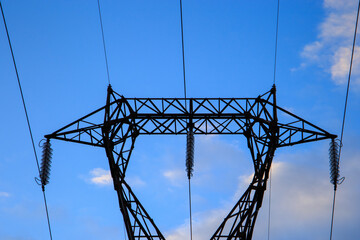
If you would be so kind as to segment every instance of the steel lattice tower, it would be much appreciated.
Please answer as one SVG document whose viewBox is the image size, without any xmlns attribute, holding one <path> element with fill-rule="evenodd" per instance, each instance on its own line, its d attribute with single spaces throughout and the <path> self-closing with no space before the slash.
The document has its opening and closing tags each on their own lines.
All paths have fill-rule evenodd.
<svg viewBox="0 0 360 240">
<path fill-rule="evenodd" d="M 274 85 L 270 91 L 255 98 L 126 98 L 113 91 L 109 84 L 106 105 L 52 133 L 44 137 L 48 139 L 56 139 L 90 145 L 104 148 L 107 156 L 115 190 L 117 192 L 120 209 L 124 220 L 129 240 L 142 239 L 165 239 L 153 220 L 149 215 L 126 181 L 125 176 L 136 138 L 142 135 L 186 135 L 190 126 L 195 135 L 218 134 L 235 134 L 245 136 L 254 166 L 254 176 L 249 186 L 212 236 L 210 240 L 225 239 L 251 239 L 257 215 L 261 206 L 274 153 L 277 148 L 326 139 L 333 139 L 337 136 L 332 134 L 276 105 L 276 90 Z M 186 103 L 189 109 L 185 109 Z M 281 112 L 281 119 L 278 118 Z"/>
</svg>

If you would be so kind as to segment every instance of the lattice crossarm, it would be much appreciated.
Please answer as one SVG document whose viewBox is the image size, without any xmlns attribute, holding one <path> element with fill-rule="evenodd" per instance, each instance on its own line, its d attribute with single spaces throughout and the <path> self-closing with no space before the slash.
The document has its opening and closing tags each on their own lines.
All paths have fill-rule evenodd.
<svg viewBox="0 0 360 240">
<path fill-rule="evenodd" d="M 102 147 L 103 147 L 103 141 L 101 132 L 102 124 L 97 125 L 93 124 L 88 124 L 92 126 L 89 126 L 80 128 L 79 125 L 75 126 L 76 128 L 72 130 L 66 131 L 58 131 L 51 134 L 45 135 L 45 138 L 54 139 L 71 142 L 79 143 L 93 146 Z"/>
<path fill-rule="evenodd" d="M 279 129 L 279 138 L 277 147 L 282 147 L 295 145 L 304 143 L 309 142 L 317 141 L 325 139 L 333 139 L 337 137 L 337 136 L 329 133 L 313 125 L 309 125 L 305 122 L 299 120 L 298 122 L 287 124 L 278 123 Z M 299 127 L 295 125 L 300 125 Z"/>
<path fill-rule="evenodd" d="M 80 143 L 94 146 L 98 146 L 103 147 L 104 145 L 102 133 L 106 127 L 110 129 L 104 131 L 111 131 L 110 137 L 111 139 L 115 138 L 119 130 L 123 130 L 121 124 L 126 123 L 128 124 L 131 123 L 131 112 L 125 112 L 123 108 L 116 107 L 114 111 L 109 113 L 110 118 L 106 118 L 107 112 L 111 105 L 117 105 L 120 101 L 116 100 L 116 101 L 104 106 L 89 114 L 77 120 L 54 132 L 44 136 L 47 138 L 52 138 L 65 141 Z M 119 112 L 130 115 L 120 115 Z M 121 106 L 128 106 L 122 103 Z M 105 122 L 103 122 L 104 116 L 105 114 Z M 116 119 L 111 119 L 112 117 L 116 117 Z"/>
<path fill-rule="evenodd" d="M 279 118 L 277 122 L 278 132 L 278 143 L 277 147 L 281 147 L 288 146 L 325 139 L 329 139 L 336 138 L 337 136 L 328 132 L 321 128 L 286 110 L 282 108 L 271 102 L 267 102 L 267 104 L 276 110 L 277 117 Z"/>
<path fill-rule="evenodd" d="M 51 138 L 66 141 L 73 142 L 95 146 L 103 147 L 102 135 L 101 130 L 103 126 L 103 118 L 105 111 L 106 106 L 103 106 L 88 114 L 72 122 L 52 133 L 44 136 L 47 138 Z"/>
</svg>

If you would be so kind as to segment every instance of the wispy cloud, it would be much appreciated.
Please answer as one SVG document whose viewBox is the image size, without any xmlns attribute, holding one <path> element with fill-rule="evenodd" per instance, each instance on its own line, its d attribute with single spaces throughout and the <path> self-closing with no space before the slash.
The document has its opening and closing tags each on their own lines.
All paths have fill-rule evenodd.
<svg viewBox="0 0 360 240">
<path fill-rule="evenodd" d="M 184 181 L 183 181 L 186 174 L 184 169 L 170 169 L 172 170 L 167 170 L 163 172 L 163 176 L 174 186 L 181 186 Z"/>
<path fill-rule="evenodd" d="M 307 166 L 305 158 L 317 159 L 317 153 L 311 152 L 309 153 L 297 153 L 282 155 L 279 156 L 279 160 L 273 163 L 272 168 L 272 184 L 271 227 L 272 237 L 279 239 L 288 239 L 288 236 L 297 236 L 292 239 L 323 239 L 324 235 L 328 233 L 332 195 L 332 187 L 329 181 L 327 166 L 325 170 Z M 360 197 L 360 191 L 354 191 L 352 184 L 360 180 L 358 173 L 360 166 L 358 159 L 360 156 L 357 152 L 352 158 L 348 158 L 343 167 L 343 173 L 346 173 L 350 182 L 345 186 L 341 186 L 341 195 L 338 199 L 337 210 L 337 233 L 339 237 L 346 232 L 341 230 L 341 226 L 347 226 L 345 231 L 350 231 L 353 237 L 359 234 L 356 226 L 359 222 L 359 218 L 356 214 L 359 208 L 354 209 L 353 207 Z M 236 192 L 229 201 L 225 203 L 217 209 L 201 212 L 194 213 L 193 228 L 195 238 L 201 240 L 209 239 L 211 235 L 218 227 L 235 202 L 242 194 L 247 187 L 252 178 L 252 174 L 239 176 L 238 181 L 238 188 Z M 268 204 L 267 202 L 268 192 L 267 190 L 255 229 L 254 235 L 254 239 L 264 239 L 267 235 Z M 189 235 L 189 226 L 187 218 L 182 225 L 172 230 L 167 233 L 167 239 L 174 240 L 187 239 Z M 347 199 L 351 199 L 352 203 Z"/>
<path fill-rule="evenodd" d="M 7 198 L 11 196 L 10 193 L 6 192 L 0 192 L 0 197 L 2 197 Z"/>
<path fill-rule="evenodd" d="M 100 168 L 95 168 L 89 172 L 89 177 L 86 179 L 91 183 L 100 186 L 108 186 L 113 184 L 113 182 L 110 171 Z M 126 178 L 126 182 L 132 187 L 136 187 L 145 186 L 146 182 L 141 179 L 140 177 L 136 176 L 130 176 Z"/>
<path fill-rule="evenodd" d="M 138 176 L 130 176 L 126 178 L 126 182 L 132 187 L 139 187 L 146 186 L 146 182 L 143 180 Z"/>
<path fill-rule="evenodd" d="M 222 219 L 226 214 L 226 210 L 222 209 L 218 209 L 202 213 L 198 213 L 194 215 L 193 222 L 193 238 L 201 240 L 210 239 L 212 235 L 216 230 L 220 224 Z M 171 240 L 181 240 L 189 238 L 189 219 L 185 219 L 187 220 L 179 227 L 173 230 L 166 234 L 167 235 L 166 239 Z"/>
<path fill-rule="evenodd" d="M 96 168 L 90 171 L 90 182 L 96 185 L 104 186 L 105 185 L 111 185 L 112 183 L 112 178 L 109 170 L 107 170 L 100 168 Z"/>
<path fill-rule="evenodd" d="M 245 159 L 244 152 L 242 151 L 241 144 L 246 145 L 242 142 L 239 142 L 231 137 L 231 140 L 213 135 L 208 135 L 206 136 L 196 136 L 195 139 L 194 174 L 192 178 L 192 184 L 197 187 L 205 187 L 212 186 L 212 189 L 218 189 L 223 192 L 227 192 L 237 186 L 233 183 L 237 180 L 238 175 L 245 171 L 246 167 L 251 165 L 250 159 Z M 168 167 L 161 172 L 164 179 L 170 186 L 168 188 L 174 190 L 170 187 L 182 187 L 187 186 L 187 180 L 185 162 L 185 155 L 176 156 L 176 159 L 182 160 L 183 164 Z M 221 199 L 220 194 L 215 197 Z M 216 201 L 214 198 L 212 201 Z"/>
<path fill-rule="evenodd" d="M 339 47 L 335 52 L 332 59 L 332 65 L 330 70 L 332 78 L 337 85 L 345 84 L 347 82 L 347 78 L 349 70 L 349 64 L 351 56 L 351 48 L 349 47 Z M 355 62 L 356 66 L 353 66 L 352 73 L 356 78 L 355 77 L 355 82 L 357 85 L 360 84 L 360 70 L 359 72 L 360 63 Z M 355 52 L 354 59 L 359 59 L 360 55 L 360 47 L 356 47 Z"/>
<path fill-rule="evenodd" d="M 327 16 L 319 26 L 317 40 L 306 45 L 301 52 L 301 56 L 304 60 L 300 67 L 301 68 L 305 67 L 310 64 L 315 64 L 320 66 L 325 69 L 325 71 L 329 73 L 333 82 L 338 85 L 346 83 L 346 80 L 349 69 L 350 58 L 356 15 L 356 7 L 357 1 L 353 0 L 345 0 L 341 1 L 333 0 L 325 0 L 323 5 Z M 354 60 L 353 71 L 353 81 L 356 85 L 360 85 L 360 61 Z M 358 46 L 355 51 L 355 59 L 359 59 L 359 50 Z"/>
</svg>

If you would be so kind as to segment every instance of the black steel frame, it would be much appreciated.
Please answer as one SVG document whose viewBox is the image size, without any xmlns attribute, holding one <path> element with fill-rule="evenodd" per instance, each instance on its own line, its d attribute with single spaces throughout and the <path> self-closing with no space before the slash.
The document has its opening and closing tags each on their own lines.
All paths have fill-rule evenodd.
<svg viewBox="0 0 360 240">
<path fill-rule="evenodd" d="M 127 235 L 130 240 L 141 239 L 165 239 L 153 220 L 146 211 L 124 179 L 136 138 L 140 135 L 178 134 L 187 134 L 190 121 L 195 135 L 204 134 L 234 134 L 245 135 L 254 165 L 254 176 L 248 188 L 235 205 L 212 236 L 210 240 L 223 239 L 251 239 L 258 212 L 261 206 L 273 157 L 276 149 L 282 147 L 325 139 L 334 139 L 336 135 L 331 134 L 282 108 L 278 107 L 276 103 L 276 89 L 274 85 L 269 92 L 254 98 L 126 98 L 113 91 L 109 84 L 106 105 L 89 114 L 44 137 L 95 146 L 105 148 L 115 189 L 117 193 L 120 207 L 126 227 Z M 280 114 L 282 120 L 277 120 Z M 120 146 L 115 150 L 114 145 Z M 189 106 L 188 110 L 185 106 Z"/>
</svg>

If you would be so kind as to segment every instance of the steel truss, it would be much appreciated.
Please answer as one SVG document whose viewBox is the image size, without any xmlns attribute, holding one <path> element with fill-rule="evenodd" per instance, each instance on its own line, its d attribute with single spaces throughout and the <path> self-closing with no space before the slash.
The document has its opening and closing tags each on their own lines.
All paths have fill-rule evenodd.
<svg viewBox="0 0 360 240">
<path fill-rule="evenodd" d="M 262 204 L 263 197 L 273 157 L 276 148 L 337 137 L 278 106 L 276 102 L 276 90 L 274 85 L 269 92 L 254 98 L 126 98 L 118 94 L 109 86 L 108 91 L 106 105 L 89 114 L 44 137 L 96 146 L 105 148 L 115 189 L 117 193 L 120 207 L 126 227 L 127 235 L 130 240 L 141 239 L 165 239 L 153 220 L 146 211 L 124 179 L 136 138 L 140 135 L 175 134 L 187 134 L 190 124 L 194 134 L 234 134 L 245 135 L 254 165 L 254 176 L 248 188 L 235 205 L 212 236 L 210 240 L 225 239 L 251 239 L 258 212 Z M 281 115 L 281 120 L 277 119 Z"/>
</svg>

